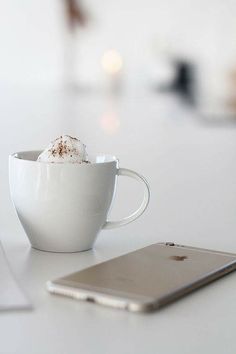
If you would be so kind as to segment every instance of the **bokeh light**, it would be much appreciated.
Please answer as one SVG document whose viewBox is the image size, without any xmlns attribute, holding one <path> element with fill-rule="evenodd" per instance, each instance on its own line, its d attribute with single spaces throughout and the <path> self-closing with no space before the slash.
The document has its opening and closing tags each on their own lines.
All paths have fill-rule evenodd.
<svg viewBox="0 0 236 354">
<path fill-rule="evenodd" d="M 114 75 L 121 71 L 123 65 L 123 61 L 121 56 L 119 52 L 113 49 L 105 51 L 102 57 L 101 63 L 103 68 L 106 73 L 110 75 Z"/>
</svg>

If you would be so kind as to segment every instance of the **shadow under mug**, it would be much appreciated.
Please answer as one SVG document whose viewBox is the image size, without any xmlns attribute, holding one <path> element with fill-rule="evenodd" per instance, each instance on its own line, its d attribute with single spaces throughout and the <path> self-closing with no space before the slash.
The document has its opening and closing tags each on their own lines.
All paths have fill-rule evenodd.
<svg viewBox="0 0 236 354">
<path fill-rule="evenodd" d="M 103 155 L 92 158 L 90 164 L 52 163 L 37 162 L 37 158 L 41 151 L 28 151 L 15 153 L 9 156 L 9 177 L 11 197 L 20 221 L 26 233 L 33 248 L 46 251 L 61 252 L 75 252 L 87 250 L 92 248 L 100 229 L 109 229 L 128 224 L 138 218 L 145 210 L 149 202 L 150 193 L 148 184 L 144 177 L 131 170 L 118 167 L 118 160 L 113 156 Z M 117 176 L 127 176 L 142 182 L 144 186 L 144 198 L 139 208 L 132 214 L 119 221 L 106 221 L 115 193 Z"/>
</svg>

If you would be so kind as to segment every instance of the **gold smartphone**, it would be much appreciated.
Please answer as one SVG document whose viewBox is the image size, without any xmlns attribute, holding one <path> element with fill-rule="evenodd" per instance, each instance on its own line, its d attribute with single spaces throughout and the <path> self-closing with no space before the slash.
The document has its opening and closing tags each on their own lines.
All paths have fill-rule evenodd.
<svg viewBox="0 0 236 354">
<path fill-rule="evenodd" d="M 72 274 L 55 280 L 47 282 L 47 288 L 49 292 L 95 303 L 133 311 L 150 311 L 155 310 L 204 285 L 236 269 L 236 255 L 234 254 L 178 245 L 171 242 L 154 244 Z"/>
</svg>

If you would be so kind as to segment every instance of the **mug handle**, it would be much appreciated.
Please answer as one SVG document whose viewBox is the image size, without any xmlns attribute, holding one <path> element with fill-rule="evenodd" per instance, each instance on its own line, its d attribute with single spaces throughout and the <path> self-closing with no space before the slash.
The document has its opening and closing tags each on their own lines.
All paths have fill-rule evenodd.
<svg viewBox="0 0 236 354">
<path fill-rule="evenodd" d="M 127 224 L 133 221 L 143 214 L 142 213 L 146 210 L 146 209 L 149 203 L 150 197 L 150 189 L 148 183 L 144 177 L 136 172 L 129 169 L 123 168 L 119 168 L 117 171 L 117 175 L 120 176 L 127 176 L 132 178 L 138 181 L 143 183 L 145 188 L 144 191 L 144 195 L 143 200 L 139 208 L 134 212 L 130 215 L 118 221 L 108 221 L 103 225 L 103 229 L 110 229 L 119 227 Z"/>
</svg>

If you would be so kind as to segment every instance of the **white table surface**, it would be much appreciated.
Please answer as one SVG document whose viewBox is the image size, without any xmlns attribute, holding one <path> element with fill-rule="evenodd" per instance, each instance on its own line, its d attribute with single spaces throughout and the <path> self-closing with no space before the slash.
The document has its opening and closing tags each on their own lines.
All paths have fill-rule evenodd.
<svg viewBox="0 0 236 354">
<path fill-rule="evenodd" d="M 0 163 L 0 236 L 11 266 L 34 307 L 32 311 L 0 313 L 0 354 L 54 354 L 158 353 L 163 354 L 184 353 L 231 354 L 236 353 L 236 274 L 232 274 L 152 314 L 135 314 L 51 295 L 44 289 L 46 281 L 153 243 L 163 241 L 174 241 L 178 243 L 232 252 L 236 252 L 236 124 L 202 120 L 189 108 L 184 106 L 174 97 L 143 93 L 124 95 L 113 101 L 99 94 L 91 93 L 69 94 L 60 90 L 44 89 L 20 89 L 0 89 L 0 128 L 1 134 Z M 87 145 L 90 152 L 105 152 L 118 155 L 121 166 L 136 170 L 146 176 L 151 185 L 151 201 L 148 211 L 137 221 L 123 228 L 102 232 L 99 236 L 93 251 L 74 254 L 55 254 L 32 250 L 16 217 L 10 201 L 8 187 L 7 157 L 10 152 L 44 147 L 48 142 L 63 133 L 79 136 Z M 112 216 L 118 218 L 130 212 L 141 201 L 142 193 L 138 183 L 123 178 L 118 185 L 117 197 Z"/>
</svg>

